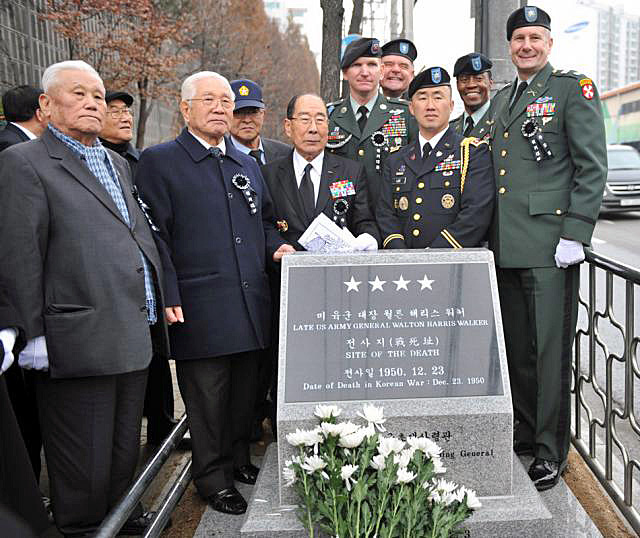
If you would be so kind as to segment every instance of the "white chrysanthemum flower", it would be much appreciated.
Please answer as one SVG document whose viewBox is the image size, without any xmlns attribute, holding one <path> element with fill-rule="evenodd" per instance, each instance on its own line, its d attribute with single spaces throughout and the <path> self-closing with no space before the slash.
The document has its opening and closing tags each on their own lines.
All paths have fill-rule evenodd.
<svg viewBox="0 0 640 538">
<path fill-rule="evenodd" d="M 380 454 L 378 454 L 372 458 L 370 465 L 373 469 L 378 470 L 384 470 L 386 466 L 385 459 L 386 459 L 384 455 Z"/>
<path fill-rule="evenodd" d="M 302 469 L 306 471 L 308 474 L 312 474 L 317 471 L 322 471 L 327 465 L 327 464 L 322 457 L 315 455 L 311 456 L 307 456 L 301 464 Z"/>
<path fill-rule="evenodd" d="M 286 465 L 283 469 L 283 477 L 285 481 L 285 486 L 290 486 L 294 484 L 296 480 L 296 476 L 295 471 L 292 467 Z"/>
<path fill-rule="evenodd" d="M 400 468 L 401 467 L 406 468 L 409 464 L 413 456 L 415 450 L 411 447 L 403 450 L 398 454 L 394 454 L 394 463 L 398 464 Z"/>
<path fill-rule="evenodd" d="M 297 430 L 286 435 L 287 442 L 292 445 L 295 446 L 305 445 L 308 437 L 309 431 L 307 430 L 295 429 Z"/>
<path fill-rule="evenodd" d="M 338 437 L 342 434 L 344 428 L 342 423 L 335 424 L 326 422 L 321 422 L 320 428 L 325 437 L 328 438 L 329 436 Z"/>
<path fill-rule="evenodd" d="M 407 438 L 407 443 L 412 447 L 423 452 L 423 453 L 429 457 L 439 456 L 441 454 L 442 450 L 436 443 L 429 439 L 425 437 L 420 437 L 412 436 Z"/>
<path fill-rule="evenodd" d="M 357 471 L 358 467 L 357 465 L 351 465 L 347 464 L 349 465 L 344 465 L 341 469 L 341 477 L 345 482 L 348 491 L 352 490 L 351 489 L 351 484 L 356 482 L 351 476 Z"/>
<path fill-rule="evenodd" d="M 350 433 L 343 433 L 340 437 L 338 441 L 338 445 L 345 448 L 354 448 L 360 446 L 364 439 L 365 435 L 365 429 L 360 429 Z"/>
<path fill-rule="evenodd" d="M 357 415 L 365 419 L 369 424 L 372 424 L 381 432 L 387 431 L 386 430 L 383 425 L 386 421 L 383 415 L 383 408 L 379 407 L 369 404 L 364 404 L 362 412 L 358 412 Z"/>
<path fill-rule="evenodd" d="M 405 446 L 405 442 L 401 440 L 394 437 L 380 437 L 378 441 L 378 452 L 385 457 L 392 453 L 398 453 L 402 451 Z"/>
<path fill-rule="evenodd" d="M 370 438 L 377 434 L 374 424 L 370 423 L 364 428 L 363 429 L 365 437 L 369 439 Z"/>
<path fill-rule="evenodd" d="M 442 459 L 438 456 L 433 456 L 434 471 L 432 471 L 436 474 L 442 474 L 446 472 L 446 467 L 443 466 Z"/>
<path fill-rule="evenodd" d="M 471 509 L 479 509 L 482 505 L 477 496 L 475 491 L 462 486 L 459 490 L 460 494 L 461 494 L 461 498 L 460 502 L 463 502 L 466 494 L 466 502 L 467 506 Z"/>
<path fill-rule="evenodd" d="M 414 473 L 407 470 L 406 468 L 400 467 L 397 471 L 397 483 L 402 484 L 408 483 L 412 481 L 417 475 Z"/>
<path fill-rule="evenodd" d="M 334 405 L 322 405 L 320 404 L 316 406 L 314 414 L 317 418 L 322 419 L 328 419 L 332 417 L 336 418 L 342 413 L 341 409 Z"/>
<path fill-rule="evenodd" d="M 301 460 L 300 456 L 295 455 L 290 458 L 291 459 L 285 460 L 285 467 L 291 467 L 295 464 L 300 464 L 302 460 Z"/>
<path fill-rule="evenodd" d="M 457 484 L 451 481 L 448 481 L 444 479 L 440 479 L 435 481 L 434 485 L 437 490 L 443 493 L 450 493 L 454 491 L 458 488 Z"/>
</svg>

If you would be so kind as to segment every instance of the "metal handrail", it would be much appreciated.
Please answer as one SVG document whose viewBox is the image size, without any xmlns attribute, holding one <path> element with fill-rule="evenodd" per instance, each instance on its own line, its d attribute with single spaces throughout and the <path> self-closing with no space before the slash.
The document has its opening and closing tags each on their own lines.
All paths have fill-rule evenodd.
<svg viewBox="0 0 640 538">
<path fill-rule="evenodd" d="M 94 538 L 112 538 L 116 536 L 136 507 L 147 489 L 156 477 L 176 446 L 184 436 L 187 430 L 187 418 L 185 413 L 172 431 L 129 489 L 112 509 L 103 521 L 96 533 Z M 161 531 L 168 518 L 168 514 L 159 530 Z M 189 471 L 190 477 L 190 466 L 182 472 Z M 156 514 L 154 521 L 159 518 Z"/>
<path fill-rule="evenodd" d="M 640 534 L 640 515 L 633 505 L 633 473 L 640 470 L 640 461 L 631 458 L 627 449 L 619 437 L 616 428 L 616 420 L 625 421 L 640 440 L 640 425 L 634 413 L 634 382 L 640 380 L 640 371 L 634 359 L 639 339 L 635 334 L 635 286 L 640 284 L 640 271 L 587 249 L 586 258 L 588 270 L 588 297 L 586 301 L 580 293 L 579 306 L 586 310 L 587 327 L 576 331 L 573 371 L 574 415 L 572 443 L 633 529 Z M 621 335 L 624 344 L 621 356 L 611 352 L 598 329 L 600 324 L 606 321 Z M 614 278 L 622 279 L 625 287 L 624 322 L 619 322 L 614 315 Z M 619 404 L 613 400 L 613 366 L 617 363 L 624 367 L 625 390 L 623 403 Z M 596 418 L 583 393 L 587 385 L 591 388 L 600 401 L 605 414 L 602 419 Z M 596 270 L 605 271 L 604 310 L 597 309 L 598 289 L 596 283 Z M 623 470 L 622 484 L 616 481 L 614 475 L 614 448 L 621 455 Z M 606 370 L 604 383 L 598 378 L 597 369 L 599 355 L 604 355 Z M 588 362 L 582 363 L 581 337 L 586 338 L 588 343 Z M 598 432 L 604 437 L 604 459 L 597 457 Z M 587 442 L 583 439 L 582 424 L 583 411 L 588 425 Z"/>
</svg>

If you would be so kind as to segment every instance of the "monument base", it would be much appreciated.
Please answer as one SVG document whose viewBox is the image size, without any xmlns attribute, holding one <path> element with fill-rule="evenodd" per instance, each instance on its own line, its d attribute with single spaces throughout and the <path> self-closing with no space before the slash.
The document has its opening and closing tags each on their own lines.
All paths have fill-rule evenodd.
<svg viewBox="0 0 640 538">
<path fill-rule="evenodd" d="M 480 499 L 483 505 L 466 523 L 465 528 L 469 531 L 463 536 L 475 538 L 484 537 L 519 538 L 547 536 L 560 536 L 564 537 L 581 536 L 595 537 L 601 535 L 563 482 L 554 488 L 542 494 L 536 491 L 519 459 L 514 456 L 513 469 L 513 495 L 500 497 L 485 497 Z M 239 535 L 245 538 L 300 538 L 307 535 L 296 515 L 296 506 L 279 506 L 277 456 L 277 447 L 274 442 L 268 448 L 263 461 L 261 471 L 250 501 L 245 520 Z"/>
</svg>

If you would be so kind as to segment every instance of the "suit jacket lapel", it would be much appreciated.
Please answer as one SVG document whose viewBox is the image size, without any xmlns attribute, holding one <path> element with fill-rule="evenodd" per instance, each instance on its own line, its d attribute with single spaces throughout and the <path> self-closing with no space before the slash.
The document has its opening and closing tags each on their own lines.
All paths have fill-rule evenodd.
<svg viewBox="0 0 640 538">
<path fill-rule="evenodd" d="M 21 140 L 25 141 L 29 141 L 30 139 L 23 131 L 11 123 L 8 123 L 5 128 L 15 133 Z"/>
<path fill-rule="evenodd" d="M 46 128 L 41 137 L 51 157 L 59 160 L 62 167 L 76 180 L 80 183 L 88 190 L 108 209 L 120 220 L 127 225 L 123 217 L 112 198 L 103 186 L 76 154 L 61 141 Z"/>
<path fill-rule="evenodd" d="M 419 138 L 417 138 L 412 145 L 412 150 L 405 156 L 404 160 L 406 164 L 412 171 L 417 178 L 420 175 L 422 166 L 421 159 L 421 150 L 419 146 Z"/>
<path fill-rule="evenodd" d="M 419 169 L 419 172 L 416 177 L 422 176 L 432 171 L 437 163 L 443 160 L 452 152 L 453 148 L 452 138 L 455 134 L 454 130 L 450 126 L 432 150 L 426 160 L 421 162 Z M 420 151 L 419 149 L 416 155 L 416 160 L 420 159 Z M 419 140 L 415 143 L 419 144 Z"/>
<path fill-rule="evenodd" d="M 278 176 L 282 189 L 294 210 L 295 214 L 298 215 L 305 228 L 312 220 L 307 216 L 301 198 L 293 164 L 293 151 L 290 156 L 279 165 L 279 171 Z"/>
<path fill-rule="evenodd" d="M 361 139 L 360 130 L 351 107 L 349 97 L 343 101 L 343 105 L 332 114 L 331 119 L 333 122 L 347 132 Z"/>
<path fill-rule="evenodd" d="M 136 223 L 137 206 L 137 202 L 135 201 L 131 192 L 132 187 L 127 180 L 127 171 L 119 160 L 112 159 L 113 164 L 123 193 L 123 197 L 127 206 L 129 215 L 130 227 L 133 229 Z M 126 162 L 125 166 L 129 166 Z M 131 174 L 130 169 L 128 174 Z"/>
<path fill-rule="evenodd" d="M 319 189 L 315 212 L 314 217 L 323 212 L 327 204 L 331 199 L 329 186 L 335 181 L 338 165 L 338 164 L 331 153 L 325 151 L 324 156 Z"/>
<path fill-rule="evenodd" d="M 539 72 L 535 76 L 525 91 L 514 105 L 512 112 L 509 117 L 506 127 L 509 127 L 516 119 L 522 115 L 528 105 L 532 103 L 542 95 L 547 89 L 549 78 L 553 69 L 550 63 L 547 63 L 545 67 Z"/>
</svg>

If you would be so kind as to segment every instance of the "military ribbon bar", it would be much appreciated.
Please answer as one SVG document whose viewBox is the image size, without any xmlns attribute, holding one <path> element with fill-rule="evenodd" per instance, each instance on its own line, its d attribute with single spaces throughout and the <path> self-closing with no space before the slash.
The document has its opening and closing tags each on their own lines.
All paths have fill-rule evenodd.
<svg viewBox="0 0 640 538">
<path fill-rule="evenodd" d="M 345 197 L 351 195 L 355 195 L 356 192 L 352 181 L 348 180 L 343 180 L 332 183 L 329 187 L 333 199 Z"/>
<path fill-rule="evenodd" d="M 434 171 L 438 172 L 439 171 L 447 171 L 459 169 L 461 168 L 461 160 L 453 160 L 451 161 L 446 161 L 439 163 L 435 166 Z"/>
</svg>

